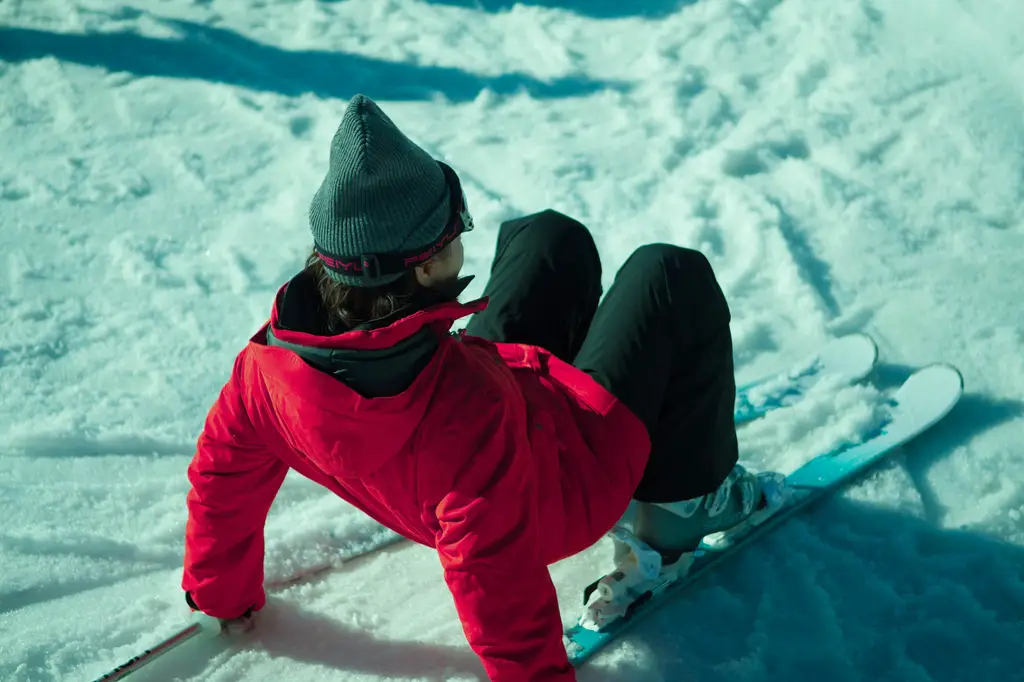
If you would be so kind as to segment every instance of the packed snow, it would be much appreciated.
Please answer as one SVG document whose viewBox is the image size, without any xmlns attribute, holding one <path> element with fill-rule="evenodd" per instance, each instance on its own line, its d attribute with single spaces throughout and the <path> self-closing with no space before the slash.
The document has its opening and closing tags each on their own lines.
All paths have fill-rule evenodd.
<svg viewBox="0 0 1024 682">
<path fill-rule="evenodd" d="M 878 419 L 887 397 L 914 369 L 936 360 L 954 363 L 965 376 L 966 394 L 948 418 L 842 496 L 780 528 L 580 669 L 579 680 L 921 682 L 1021 680 L 1024 655 L 1024 5 L 1017 0 L 373 0 L 9 0 L 0 3 L 0 633 L 0 678 L 12 682 L 91 681 L 189 623 L 180 585 L 188 464 L 199 429 L 239 350 L 267 317 L 275 290 L 299 268 L 311 244 L 304 211 L 326 168 L 329 141 L 349 97 L 367 93 L 418 143 L 459 170 L 478 228 L 466 237 L 467 271 L 480 274 L 466 298 L 481 291 L 501 220 L 551 206 L 586 222 L 599 240 L 607 283 L 634 246 L 659 240 L 701 249 L 713 264 L 731 303 L 738 379 L 751 380 L 797 361 L 829 338 L 862 330 L 878 340 L 882 362 L 868 383 L 819 394 L 740 429 L 743 458 L 753 466 L 787 471 Z M 433 550 L 404 542 L 345 566 L 346 551 L 381 538 L 379 528 L 311 482 L 290 475 L 267 521 L 267 581 L 334 564 L 332 569 L 274 590 L 251 637 L 189 642 L 131 677 L 135 680 L 479 680 L 484 673 L 464 637 Z M 609 567 L 605 542 L 551 568 L 567 625 L 577 617 L 582 588 Z"/>
</svg>

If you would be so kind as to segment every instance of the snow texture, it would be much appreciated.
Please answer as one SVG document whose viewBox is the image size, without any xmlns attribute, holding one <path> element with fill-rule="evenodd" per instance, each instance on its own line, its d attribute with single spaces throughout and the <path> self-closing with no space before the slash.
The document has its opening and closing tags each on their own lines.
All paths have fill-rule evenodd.
<svg viewBox="0 0 1024 682">
<path fill-rule="evenodd" d="M 789 365 L 831 337 L 862 330 L 878 339 L 882 361 L 869 383 L 820 394 L 741 429 L 742 457 L 753 466 L 790 471 L 820 448 L 849 439 L 880 418 L 886 395 L 918 366 L 942 359 L 962 369 L 968 391 L 950 417 L 837 500 L 785 526 L 581 669 L 583 682 L 634 680 L 904 682 L 1020 680 L 1024 664 L 1024 298 L 1024 7 L 1019 0 L 528 0 L 8 0 L 0 3 L 0 622 L 0 679 L 16 682 L 91 681 L 188 622 L 180 587 L 186 468 L 205 415 L 240 348 L 267 316 L 274 292 L 299 267 L 310 246 L 304 211 L 324 172 L 331 137 L 350 95 L 368 93 L 423 147 L 458 168 L 479 228 L 466 240 L 467 270 L 485 276 L 500 220 L 550 206 L 588 223 L 599 241 L 607 284 L 634 246 L 662 240 L 701 249 L 712 261 L 731 303 L 740 383 Z M 433 551 L 407 543 L 274 592 L 250 639 L 191 642 L 136 675 L 132 680 L 478 680 L 483 670 L 467 646 Z M 268 522 L 268 580 L 344 559 L 337 547 L 375 532 L 359 513 L 306 480 L 289 476 Z M 608 547 L 603 544 L 551 567 L 567 624 L 576 617 L 582 587 L 608 566 Z"/>
</svg>

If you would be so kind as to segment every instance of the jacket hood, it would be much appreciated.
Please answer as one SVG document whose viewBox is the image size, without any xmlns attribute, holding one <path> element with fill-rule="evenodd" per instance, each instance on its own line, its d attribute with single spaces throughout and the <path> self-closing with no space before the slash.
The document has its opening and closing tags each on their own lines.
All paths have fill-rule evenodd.
<svg viewBox="0 0 1024 682">
<path fill-rule="evenodd" d="M 402 452 L 421 424 L 439 380 L 443 358 L 450 349 L 450 331 L 454 321 L 487 307 L 486 298 L 463 304 L 455 299 L 467 286 L 471 278 L 460 280 L 443 291 L 425 291 L 394 315 L 333 334 L 312 276 L 302 272 L 278 291 L 269 321 L 250 341 L 249 346 L 263 379 L 277 419 L 276 427 L 292 445 L 325 472 L 336 477 L 366 477 Z"/>
</svg>

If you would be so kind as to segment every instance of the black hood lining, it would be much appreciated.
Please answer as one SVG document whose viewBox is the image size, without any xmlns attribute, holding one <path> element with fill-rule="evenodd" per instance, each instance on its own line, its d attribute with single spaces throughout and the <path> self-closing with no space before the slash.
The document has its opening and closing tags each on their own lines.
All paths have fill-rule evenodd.
<svg viewBox="0 0 1024 682">
<path fill-rule="evenodd" d="M 408 337 L 386 348 L 378 349 L 336 349 L 307 346 L 282 340 L 275 335 L 272 327 L 267 327 L 267 345 L 284 348 L 296 353 L 309 365 L 333 376 L 367 398 L 394 396 L 406 390 L 431 360 L 439 345 L 438 335 L 429 327 L 424 327 Z M 339 335 L 337 331 L 332 331 L 329 316 L 323 305 L 314 277 L 304 270 L 286 285 L 277 298 L 278 329 L 327 337 Z M 414 313 L 435 305 L 456 300 L 472 281 L 473 277 L 463 277 L 438 288 L 420 288 L 404 307 L 388 316 L 376 319 L 341 332 L 371 330 L 387 327 Z"/>
</svg>

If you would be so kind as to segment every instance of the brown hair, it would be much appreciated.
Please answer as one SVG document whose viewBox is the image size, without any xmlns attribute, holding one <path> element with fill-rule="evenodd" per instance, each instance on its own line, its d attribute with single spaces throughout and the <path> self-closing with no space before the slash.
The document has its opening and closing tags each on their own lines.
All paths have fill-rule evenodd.
<svg viewBox="0 0 1024 682">
<path fill-rule="evenodd" d="M 314 250 L 307 259 L 305 269 L 316 281 L 322 304 L 328 315 L 330 330 L 343 329 L 350 329 L 375 319 L 385 317 L 404 307 L 420 286 L 415 276 L 414 270 L 409 270 L 397 281 L 375 287 L 356 287 L 337 282 L 330 278 L 324 264 Z"/>
</svg>

